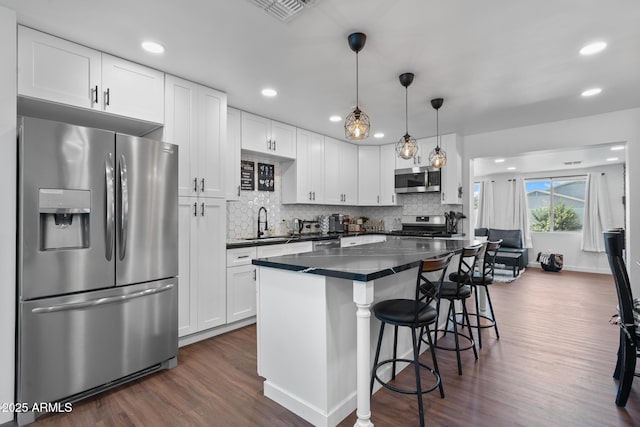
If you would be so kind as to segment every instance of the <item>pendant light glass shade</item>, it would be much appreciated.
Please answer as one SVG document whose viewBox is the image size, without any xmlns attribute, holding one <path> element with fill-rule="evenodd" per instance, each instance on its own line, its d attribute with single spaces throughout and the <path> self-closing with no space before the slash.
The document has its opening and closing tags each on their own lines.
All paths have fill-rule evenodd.
<svg viewBox="0 0 640 427">
<path fill-rule="evenodd" d="M 353 33 L 348 36 L 348 42 L 350 47 L 356 54 L 356 106 L 354 110 L 346 116 L 344 125 L 345 133 L 345 138 L 349 140 L 361 140 L 369 136 L 370 124 L 369 116 L 364 112 L 359 109 L 358 88 L 358 53 L 364 47 L 366 40 L 366 35 L 363 33 Z"/>
<path fill-rule="evenodd" d="M 416 156 L 418 151 L 418 146 L 415 138 L 411 137 L 408 132 L 408 87 L 413 81 L 414 77 L 414 73 L 404 73 L 399 76 L 400 83 L 405 87 L 405 134 L 396 145 L 396 152 L 399 157 L 406 160 L 410 159 Z"/>
<path fill-rule="evenodd" d="M 415 157 L 418 151 L 418 148 L 416 140 L 408 134 L 405 134 L 396 145 L 396 151 L 399 157 L 407 160 Z"/>
<path fill-rule="evenodd" d="M 357 107 L 345 118 L 345 137 L 350 140 L 360 140 L 368 137 L 370 128 L 370 120 L 367 114 L 363 112 Z"/>
<path fill-rule="evenodd" d="M 438 109 L 442 106 L 443 102 L 443 98 L 436 98 L 431 100 L 432 107 L 436 110 L 436 125 L 437 129 L 436 140 L 436 146 L 429 155 L 429 161 L 434 168 L 439 168 L 443 167 L 446 163 L 447 159 L 445 151 L 441 149 L 440 144 L 439 128 L 439 124 Z"/>
</svg>

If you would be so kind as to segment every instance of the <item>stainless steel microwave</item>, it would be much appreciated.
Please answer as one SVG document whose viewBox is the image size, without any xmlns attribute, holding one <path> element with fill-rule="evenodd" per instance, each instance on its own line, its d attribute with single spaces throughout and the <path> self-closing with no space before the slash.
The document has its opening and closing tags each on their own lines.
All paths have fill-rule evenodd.
<svg viewBox="0 0 640 427">
<path fill-rule="evenodd" d="M 441 191 L 441 170 L 439 169 L 428 166 L 401 169 L 395 169 L 395 193 L 401 193 L 437 192 Z"/>
</svg>

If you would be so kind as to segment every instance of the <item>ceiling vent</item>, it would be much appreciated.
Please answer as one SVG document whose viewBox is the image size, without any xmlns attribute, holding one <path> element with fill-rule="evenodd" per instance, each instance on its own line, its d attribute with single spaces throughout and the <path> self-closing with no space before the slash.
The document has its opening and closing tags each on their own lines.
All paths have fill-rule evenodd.
<svg viewBox="0 0 640 427">
<path fill-rule="evenodd" d="M 249 0 L 254 4 L 264 10 L 271 15 L 284 22 L 288 21 L 301 11 L 305 7 L 314 5 L 319 0 Z"/>
</svg>

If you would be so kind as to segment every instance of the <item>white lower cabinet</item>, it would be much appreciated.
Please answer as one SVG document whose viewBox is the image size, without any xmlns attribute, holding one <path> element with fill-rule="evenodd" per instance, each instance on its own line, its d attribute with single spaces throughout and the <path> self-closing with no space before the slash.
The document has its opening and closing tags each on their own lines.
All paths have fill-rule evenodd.
<svg viewBox="0 0 640 427">
<path fill-rule="evenodd" d="M 222 325 L 226 323 L 226 281 L 225 272 L 226 228 L 226 202 L 222 199 L 186 197 L 179 197 L 179 288 L 178 333 L 181 337 Z"/>
<path fill-rule="evenodd" d="M 256 267 L 251 264 L 252 259 L 256 257 L 256 247 L 232 249 L 227 250 L 226 297 L 226 322 L 230 323 L 245 319 L 256 315 Z"/>
</svg>

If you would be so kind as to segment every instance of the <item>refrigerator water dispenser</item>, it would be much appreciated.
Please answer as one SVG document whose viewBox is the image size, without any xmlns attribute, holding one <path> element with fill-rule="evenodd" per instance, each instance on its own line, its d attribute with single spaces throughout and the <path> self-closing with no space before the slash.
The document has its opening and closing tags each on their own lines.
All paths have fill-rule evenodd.
<svg viewBox="0 0 640 427">
<path fill-rule="evenodd" d="M 88 248 L 90 244 L 90 190 L 50 189 L 39 189 L 40 238 L 40 251 L 67 249 L 77 249 Z"/>
</svg>

